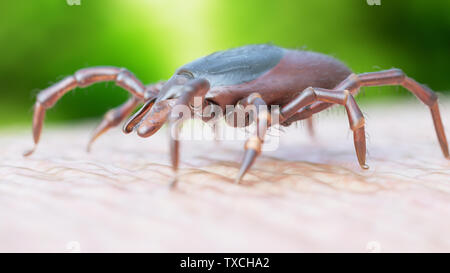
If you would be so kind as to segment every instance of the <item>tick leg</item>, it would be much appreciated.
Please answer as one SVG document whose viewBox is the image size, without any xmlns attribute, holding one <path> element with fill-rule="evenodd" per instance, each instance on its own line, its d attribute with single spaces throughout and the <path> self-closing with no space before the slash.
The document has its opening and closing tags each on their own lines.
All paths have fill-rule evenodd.
<svg viewBox="0 0 450 273">
<path fill-rule="evenodd" d="M 87 151 L 89 152 L 92 144 L 99 136 L 103 134 L 110 129 L 118 125 L 127 117 L 131 114 L 131 113 L 143 100 L 136 97 L 132 97 L 121 105 L 107 112 L 104 117 L 102 121 L 93 132 L 90 140 L 88 144 Z M 151 107 L 158 94 L 163 82 L 159 82 L 159 83 L 148 85 L 146 87 L 144 100 L 147 102 L 144 105 L 126 124 L 123 131 L 127 133 L 131 132 L 134 127 L 140 120 L 143 116 Z"/>
<path fill-rule="evenodd" d="M 85 87 L 98 82 L 111 81 L 115 81 L 118 86 L 120 86 L 128 91 L 134 96 L 140 99 L 144 99 L 145 95 L 144 93 L 145 89 L 144 85 L 130 72 L 126 69 L 114 67 L 94 67 L 78 70 L 73 76 L 69 76 L 57 83 L 40 92 L 37 97 L 37 101 L 34 108 L 33 125 L 33 131 L 34 147 L 30 150 L 24 153 L 24 156 L 30 156 L 34 151 L 39 141 L 45 115 L 46 109 L 51 108 L 64 94 L 77 87 Z"/>
<path fill-rule="evenodd" d="M 99 136 L 103 134 L 110 129 L 118 125 L 124 119 L 131 114 L 131 113 L 137 106 L 141 101 L 141 100 L 135 97 L 131 97 L 131 98 L 121 105 L 115 108 L 110 110 L 105 114 L 103 119 L 99 125 L 95 128 L 89 141 L 87 147 L 87 151 L 89 152 L 93 143 Z"/>
<path fill-rule="evenodd" d="M 156 98 L 155 98 L 145 102 L 141 108 L 133 115 L 126 121 L 123 127 L 123 132 L 127 134 L 131 133 L 135 128 L 142 120 L 145 116 L 152 108 L 153 105 Z"/>
<path fill-rule="evenodd" d="M 348 90 L 332 90 L 309 87 L 303 91 L 289 103 L 280 109 L 280 123 L 284 123 L 297 114 L 299 109 L 302 109 L 307 107 L 318 101 L 333 104 L 339 104 L 345 106 L 349 121 L 349 124 L 354 136 L 354 144 L 359 164 L 364 169 L 368 168 L 365 163 L 366 157 L 366 150 L 365 129 L 364 127 L 365 121 L 362 113 L 353 97 Z"/>
<path fill-rule="evenodd" d="M 183 88 L 184 90 L 180 93 L 182 94 L 177 100 L 174 106 L 171 110 L 169 117 L 169 131 L 170 143 L 171 161 L 173 170 L 175 175 L 173 180 L 171 184 L 172 187 L 175 186 L 178 180 L 179 152 L 179 135 L 180 127 L 183 121 L 188 118 L 184 114 L 187 111 L 191 112 L 193 108 L 197 108 L 197 106 L 192 106 L 195 97 L 200 98 L 200 103 L 201 101 L 203 110 L 207 103 L 204 98 L 210 87 L 209 81 L 205 79 L 193 79 L 186 83 L 186 84 Z M 180 117 L 181 112 L 183 115 Z"/>
<path fill-rule="evenodd" d="M 417 97 L 422 102 L 429 107 L 437 136 L 441 149 L 445 157 L 450 159 L 448 144 L 438 105 L 438 98 L 436 93 L 427 87 L 406 76 L 403 71 L 396 69 L 392 69 L 383 71 L 364 73 L 359 75 L 353 74 L 349 76 L 334 89 L 348 89 L 353 95 L 357 94 L 361 87 L 368 86 L 399 85 L 403 86 Z M 302 119 L 327 108 L 332 105 L 328 103 L 318 102 L 299 111 L 293 119 Z"/>
<path fill-rule="evenodd" d="M 248 139 L 245 144 L 245 152 L 243 160 L 241 164 L 240 170 L 236 178 L 235 183 L 239 183 L 248 170 L 249 170 L 255 161 L 256 157 L 261 153 L 261 147 L 269 125 L 270 125 L 270 115 L 267 106 L 265 102 L 258 93 L 253 93 L 237 103 L 245 108 L 249 105 L 254 106 L 254 110 L 253 112 L 256 118 L 256 130 L 255 134 Z"/>
</svg>

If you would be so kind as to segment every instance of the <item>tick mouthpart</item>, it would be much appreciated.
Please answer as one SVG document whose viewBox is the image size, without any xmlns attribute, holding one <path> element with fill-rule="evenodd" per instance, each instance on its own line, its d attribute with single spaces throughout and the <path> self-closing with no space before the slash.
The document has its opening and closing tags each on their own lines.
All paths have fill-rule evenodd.
<svg viewBox="0 0 450 273">
<path fill-rule="evenodd" d="M 143 124 L 138 128 L 137 133 L 140 137 L 148 137 L 152 135 L 162 127 L 164 123 L 153 123 L 152 125 L 151 120 L 149 123 Z"/>
<path fill-rule="evenodd" d="M 152 135 L 157 131 L 164 125 L 167 120 L 170 113 L 173 107 L 176 102 L 176 99 L 169 99 L 171 100 L 166 100 L 155 103 L 150 110 L 143 119 L 139 126 L 137 130 L 137 134 L 142 137 L 148 137 Z"/>
<path fill-rule="evenodd" d="M 131 133 L 135 128 L 142 120 L 151 109 L 154 103 L 155 98 L 151 100 L 147 101 L 130 119 L 124 124 L 123 128 L 123 132 L 127 134 Z"/>
</svg>

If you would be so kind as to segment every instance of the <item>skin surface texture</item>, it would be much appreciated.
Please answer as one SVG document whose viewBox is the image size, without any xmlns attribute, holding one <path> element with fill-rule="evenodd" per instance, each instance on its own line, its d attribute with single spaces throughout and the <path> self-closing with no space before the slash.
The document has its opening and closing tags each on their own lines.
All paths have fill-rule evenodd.
<svg viewBox="0 0 450 273">
<path fill-rule="evenodd" d="M 4 131 L 0 136 L 2 162 L 0 166 L 0 251 L 67 252 L 111 251 L 192 252 L 323 252 L 328 251 L 363 252 L 400 252 L 450 252 L 450 162 L 441 157 L 428 109 L 411 97 L 411 102 L 361 105 L 369 115 L 367 119 L 369 171 L 361 170 L 356 164 L 344 108 L 336 107 L 316 116 L 315 140 L 310 139 L 304 122 L 284 129 L 277 150 L 264 152 L 239 185 L 232 183 L 238 172 L 244 141 L 185 141 L 179 169 L 180 182 L 176 189 L 169 190 L 169 182 L 172 176 L 167 137 L 167 126 L 161 132 L 148 139 L 122 134 L 119 129 L 111 130 L 93 146 L 91 153 L 85 153 L 84 148 L 93 124 L 73 124 L 56 127 L 50 126 L 44 130 L 42 146 L 32 157 L 24 158 L 19 154 L 29 143 L 28 130 Z M 444 122 L 450 122 L 450 101 L 443 99 L 441 105 Z"/>
</svg>

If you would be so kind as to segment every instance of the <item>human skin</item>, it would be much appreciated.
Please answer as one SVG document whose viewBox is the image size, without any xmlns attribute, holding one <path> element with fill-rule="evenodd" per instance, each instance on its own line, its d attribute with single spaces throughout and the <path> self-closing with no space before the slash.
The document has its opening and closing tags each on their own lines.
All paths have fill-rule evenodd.
<svg viewBox="0 0 450 273">
<path fill-rule="evenodd" d="M 366 116 L 368 143 L 367 171 L 359 168 L 343 108 L 338 106 L 316 117 L 316 138 L 309 138 L 304 123 L 284 129 L 278 149 L 264 152 L 240 185 L 232 183 L 239 169 L 242 141 L 183 141 L 179 185 L 174 190 L 168 187 L 172 174 L 169 160 L 166 128 L 147 139 L 121 134 L 120 130 L 110 130 L 89 153 L 84 152 L 92 124 L 47 128 L 40 148 L 32 157 L 23 158 L 21 153 L 29 143 L 29 133 L 20 129 L 3 131 L 0 136 L 2 162 L 0 168 L 0 251 L 57 251 L 165 251 L 169 252 L 218 251 L 254 252 L 345 251 L 365 252 L 370 251 L 394 252 L 401 251 L 450 251 L 450 237 L 448 230 L 450 215 L 450 161 L 442 157 L 428 109 L 418 102 L 395 101 L 395 103 L 360 106 Z M 450 101 L 443 99 L 441 105 L 443 121 L 449 134 Z"/>
</svg>

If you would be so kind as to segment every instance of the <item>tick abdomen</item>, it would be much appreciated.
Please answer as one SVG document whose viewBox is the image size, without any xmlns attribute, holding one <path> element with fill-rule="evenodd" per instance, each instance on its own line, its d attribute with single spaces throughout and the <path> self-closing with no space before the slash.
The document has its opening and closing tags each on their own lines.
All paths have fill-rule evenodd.
<svg viewBox="0 0 450 273">
<path fill-rule="evenodd" d="M 197 70 L 192 74 L 196 77 L 201 76 L 211 81 L 211 89 L 205 98 L 223 107 L 227 105 L 233 105 L 240 99 L 254 92 L 258 92 L 268 104 L 283 105 L 290 101 L 297 94 L 309 86 L 331 89 L 351 74 L 351 70 L 343 63 L 330 56 L 309 51 L 289 50 L 270 45 L 251 45 L 228 51 L 221 52 L 196 60 L 180 69 L 188 69 L 194 66 Z M 220 64 L 214 64 L 210 61 L 220 59 Z M 207 68 L 202 71 L 198 68 Z M 199 63 L 207 63 L 202 65 Z"/>
</svg>

